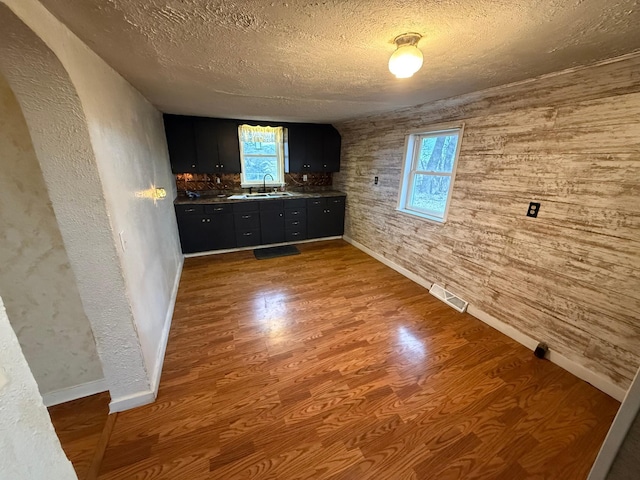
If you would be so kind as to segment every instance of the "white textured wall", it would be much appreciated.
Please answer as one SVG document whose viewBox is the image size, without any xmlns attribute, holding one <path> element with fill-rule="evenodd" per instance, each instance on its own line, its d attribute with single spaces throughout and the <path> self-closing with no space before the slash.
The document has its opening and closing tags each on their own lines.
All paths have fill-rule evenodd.
<svg viewBox="0 0 640 480">
<path fill-rule="evenodd" d="M 101 379 L 103 375 L 90 325 L 82 306 L 75 278 L 72 272 L 38 161 L 35 154 L 27 126 L 17 101 L 5 79 L 0 75 L 0 210 L 0 295 L 5 299 L 6 307 L 14 329 L 42 394 Z"/>
<path fill-rule="evenodd" d="M 8 319 L 1 298 L 0 301 L 0 479 L 5 480 L 69 480 L 77 478 L 72 465 L 66 457 L 61 447 L 46 409 L 39 394 L 36 382 L 22 353 L 17 339 Z"/>
<path fill-rule="evenodd" d="M 0 0 L 11 9 L 0 9 L 0 19 L 14 15 L 36 34 L 31 40 L 26 33 L 7 35 L 8 48 L 0 54 L 0 67 L 8 65 L 5 73 L 23 108 L 43 171 L 87 315 L 92 325 L 113 401 L 134 397 L 151 392 L 158 379 L 158 369 L 172 296 L 182 260 L 171 198 L 174 191 L 160 113 L 35 0 Z M 65 92 L 66 98 L 55 98 L 57 92 L 70 88 L 44 68 L 40 75 L 35 74 L 42 63 L 58 61 L 73 85 L 72 92 Z M 136 194 L 154 185 L 169 188 L 169 198 L 156 203 Z M 58 150 L 64 147 L 51 134 L 50 129 L 61 128 L 64 142 L 72 144 L 65 158 Z M 68 102 L 76 102 L 65 116 L 54 118 L 55 108 Z M 55 58 L 43 60 L 32 51 L 42 48 L 39 42 L 45 44 Z M 22 31 L 11 18 L 3 27 Z M 123 231 L 127 249 L 122 251 L 118 235 Z M 12 49 L 11 41 L 24 44 Z M 42 113 L 48 110 L 54 111 L 48 118 Z M 58 158 L 49 159 L 53 151 Z"/>
</svg>

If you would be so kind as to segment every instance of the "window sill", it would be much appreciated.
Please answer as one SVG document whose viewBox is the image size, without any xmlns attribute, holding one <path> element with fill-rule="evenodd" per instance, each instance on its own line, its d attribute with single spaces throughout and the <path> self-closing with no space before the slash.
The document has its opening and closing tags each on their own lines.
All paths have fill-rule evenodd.
<svg viewBox="0 0 640 480">
<path fill-rule="evenodd" d="M 411 216 L 412 217 L 416 217 L 436 224 L 441 225 L 445 223 L 445 218 L 441 218 L 417 211 L 399 208 L 396 208 L 396 211 L 405 215 Z"/>
</svg>

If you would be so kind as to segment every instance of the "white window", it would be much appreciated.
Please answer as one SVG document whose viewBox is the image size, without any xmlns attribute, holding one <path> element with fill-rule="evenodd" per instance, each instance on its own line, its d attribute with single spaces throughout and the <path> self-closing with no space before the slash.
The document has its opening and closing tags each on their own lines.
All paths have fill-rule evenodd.
<svg viewBox="0 0 640 480">
<path fill-rule="evenodd" d="M 240 125 L 239 132 L 241 163 L 241 181 L 242 187 L 259 186 L 265 184 L 272 187 L 284 185 L 284 149 L 286 130 L 282 127 L 275 127 Z"/>
<path fill-rule="evenodd" d="M 450 129 L 408 135 L 405 161 L 398 210 L 403 212 L 439 222 L 445 222 L 454 180 L 456 164 L 462 136 L 462 127 Z"/>
</svg>

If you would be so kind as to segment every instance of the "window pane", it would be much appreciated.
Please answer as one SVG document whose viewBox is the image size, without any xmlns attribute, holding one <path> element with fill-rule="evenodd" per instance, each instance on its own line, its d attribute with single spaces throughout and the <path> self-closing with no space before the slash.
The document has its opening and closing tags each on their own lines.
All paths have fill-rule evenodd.
<svg viewBox="0 0 640 480">
<path fill-rule="evenodd" d="M 244 173 L 245 181 L 252 182 L 263 182 L 264 176 L 268 174 L 272 175 L 273 179 L 272 181 L 270 177 L 267 177 L 267 183 L 279 182 L 280 180 L 277 167 L 278 166 L 277 157 L 259 157 L 244 155 Z"/>
<path fill-rule="evenodd" d="M 449 189 L 451 181 L 451 177 L 447 176 L 425 175 L 418 174 L 414 175 L 413 190 L 410 195 L 410 199 L 409 208 L 427 211 L 443 218 L 445 212 Z"/>
<path fill-rule="evenodd" d="M 452 172 L 458 138 L 458 134 L 438 136 L 423 137 L 419 145 L 420 150 L 418 158 L 418 166 L 417 170 L 440 172 Z"/>
<path fill-rule="evenodd" d="M 243 153 L 246 155 L 276 155 L 276 142 L 243 142 Z"/>
</svg>

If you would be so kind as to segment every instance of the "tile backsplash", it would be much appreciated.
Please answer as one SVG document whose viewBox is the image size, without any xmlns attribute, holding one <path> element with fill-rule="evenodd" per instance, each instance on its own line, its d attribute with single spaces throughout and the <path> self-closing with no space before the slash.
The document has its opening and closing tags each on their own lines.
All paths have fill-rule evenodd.
<svg viewBox="0 0 640 480">
<path fill-rule="evenodd" d="M 233 192 L 242 190 L 240 174 L 200 174 L 184 173 L 175 175 L 177 189 L 179 194 L 188 191 L 209 191 L 216 190 L 229 191 Z M 328 172 L 324 173 L 307 173 L 307 181 L 303 182 L 303 173 L 290 173 L 285 174 L 286 189 L 290 190 L 296 190 L 305 187 L 328 187 L 332 186 L 332 173 Z M 216 183 L 219 177 L 221 183 Z"/>
</svg>

